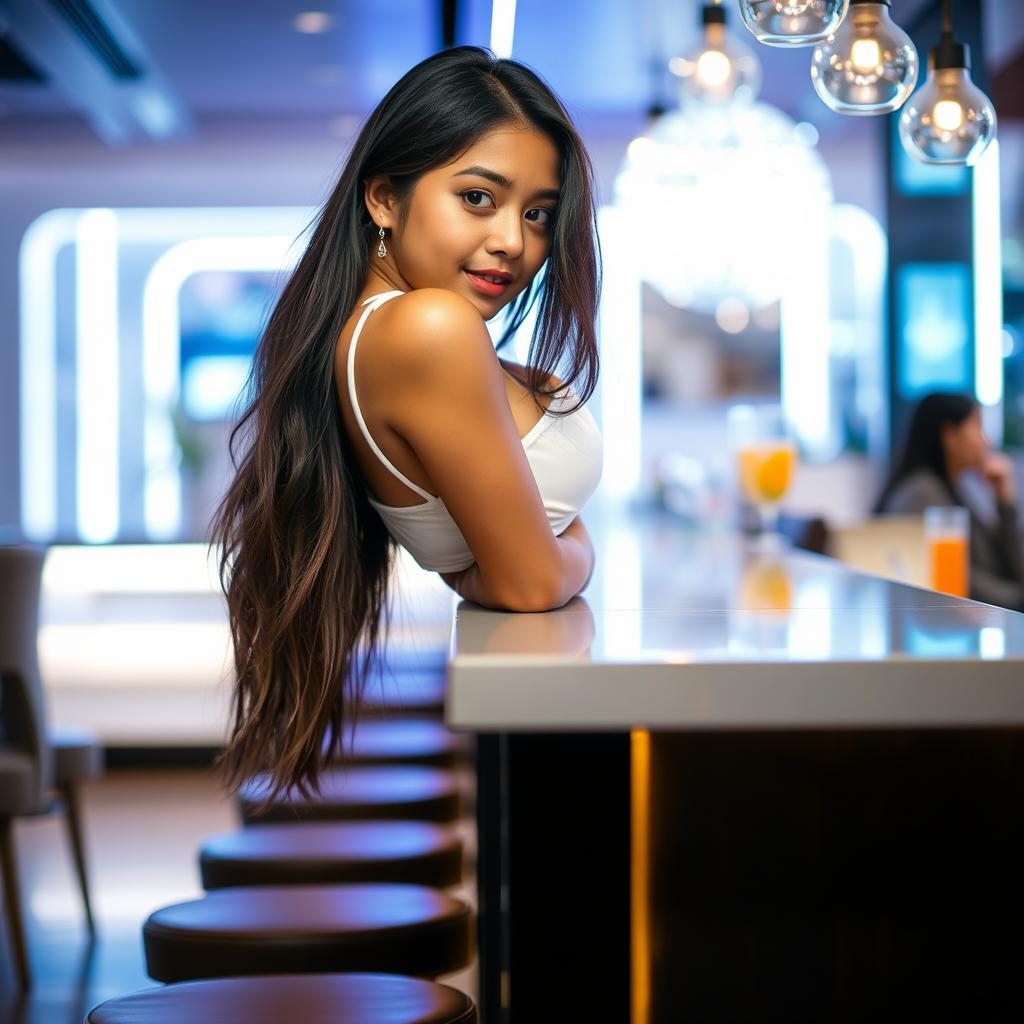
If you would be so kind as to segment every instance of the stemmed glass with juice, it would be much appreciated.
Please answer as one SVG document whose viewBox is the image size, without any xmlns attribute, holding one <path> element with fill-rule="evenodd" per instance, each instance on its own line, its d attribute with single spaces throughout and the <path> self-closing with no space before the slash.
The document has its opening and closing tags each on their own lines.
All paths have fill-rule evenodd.
<svg viewBox="0 0 1024 1024">
<path fill-rule="evenodd" d="M 788 431 L 781 407 L 777 405 L 737 405 L 728 410 L 728 433 L 730 446 L 734 454 L 739 488 L 744 498 L 758 509 L 761 534 L 777 540 L 779 507 L 791 484 L 797 463 L 796 445 Z"/>
</svg>

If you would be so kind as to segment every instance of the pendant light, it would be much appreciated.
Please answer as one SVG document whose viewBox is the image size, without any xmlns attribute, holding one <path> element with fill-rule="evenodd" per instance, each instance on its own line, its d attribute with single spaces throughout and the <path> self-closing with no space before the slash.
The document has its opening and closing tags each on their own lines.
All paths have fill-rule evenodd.
<svg viewBox="0 0 1024 1024">
<path fill-rule="evenodd" d="M 813 45 L 825 39 L 839 27 L 848 10 L 849 0 L 740 0 L 741 15 L 747 27 L 761 43 L 781 47 L 795 47 Z"/>
<path fill-rule="evenodd" d="M 702 37 L 698 46 L 685 56 L 672 58 L 669 65 L 671 71 L 681 79 L 684 99 L 706 104 L 749 103 L 755 99 L 760 87 L 761 77 L 760 62 L 751 49 L 739 41 L 726 29 L 727 13 L 718 0 L 703 5 L 701 13 Z"/>
<path fill-rule="evenodd" d="M 902 105 L 914 88 L 918 73 L 918 56 L 910 36 L 893 22 L 889 14 L 890 0 L 850 0 L 849 11 L 835 32 L 815 47 L 811 68 L 811 76 L 816 91 L 825 104 L 836 112 L 853 115 L 873 115 L 889 113 Z"/>
<path fill-rule="evenodd" d="M 952 31 L 951 0 L 943 0 L 943 27 L 940 43 L 929 52 L 929 71 L 925 84 L 909 100 L 900 118 L 899 133 L 904 148 L 912 156 L 924 163 L 969 166 L 975 164 L 997 134 L 997 117 L 991 101 L 971 80 L 969 46 L 955 41 Z"/>
</svg>

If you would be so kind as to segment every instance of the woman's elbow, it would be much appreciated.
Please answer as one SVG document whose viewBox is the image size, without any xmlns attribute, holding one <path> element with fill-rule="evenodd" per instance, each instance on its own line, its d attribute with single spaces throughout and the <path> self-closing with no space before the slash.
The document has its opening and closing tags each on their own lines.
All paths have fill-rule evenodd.
<svg viewBox="0 0 1024 1024">
<path fill-rule="evenodd" d="M 562 606 L 572 595 L 563 595 L 563 581 L 553 577 L 549 579 L 534 578 L 516 585 L 503 587 L 499 599 L 504 610 L 518 612 L 532 613 L 549 611 Z"/>
</svg>

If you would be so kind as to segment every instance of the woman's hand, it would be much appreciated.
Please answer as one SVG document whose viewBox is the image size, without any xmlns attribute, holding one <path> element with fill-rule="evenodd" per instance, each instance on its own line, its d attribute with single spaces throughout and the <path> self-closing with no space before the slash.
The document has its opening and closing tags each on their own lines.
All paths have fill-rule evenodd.
<svg viewBox="0 0 1024 1024">
<path fill-rule="evenodd" d="M 981 471 L 986 482 L 992 487 L 996 500 L 1002 504 L 1013 504 L 1015 500 L 1015 490 L 1014 469 L 1012 461 L 1006 454 L 991 452 L 986 455 Z"/>
</svg>

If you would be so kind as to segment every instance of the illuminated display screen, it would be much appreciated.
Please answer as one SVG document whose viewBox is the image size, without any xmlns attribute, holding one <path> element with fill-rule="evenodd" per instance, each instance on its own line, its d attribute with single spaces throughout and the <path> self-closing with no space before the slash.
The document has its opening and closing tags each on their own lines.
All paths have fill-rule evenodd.
<svg viewBox="0 0 1024 1024">
<path fill-rule="evenodd" d="M 249 373 L 253 354 L 260 334 L 279 291 L 280 275 L 266 272 L 224 270 L 195 273 L 184 282 L 179 293 L 181 394 L 182 412 L 187 419 L 202 421 L 218 420 L 232 417 Z"/>
<path fill-rule="evenodd" d="M 973 373 L 971 348 L 972 284 L 970 266 L 958 263 L 908 263 L 899 268 L 897 274 L 897 328 L 900 339 L 899 389 L 903 398 L 912 399 L 935 389 L 973 393 Z"/>
</svg>

